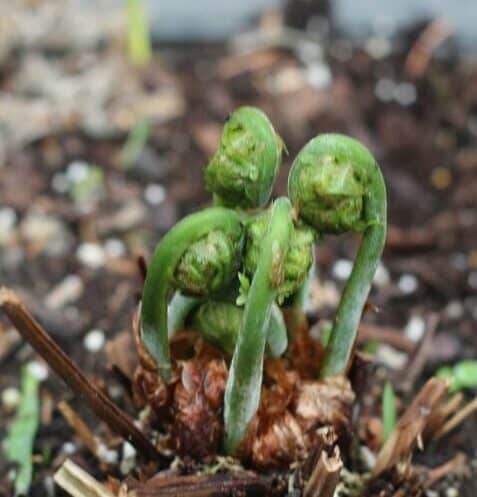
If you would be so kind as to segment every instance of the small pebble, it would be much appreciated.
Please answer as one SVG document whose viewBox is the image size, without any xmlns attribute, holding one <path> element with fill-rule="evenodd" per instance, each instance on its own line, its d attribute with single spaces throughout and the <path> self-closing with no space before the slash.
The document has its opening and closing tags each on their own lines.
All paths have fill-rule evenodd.
<svg viewBox="0 0 477 497">
<path fill-rule="evenodd" d="M 340 293 L 335 282 L 331 280 L 327 280 L 323 281 L 317 278 L 314 278 L 311 283 L 310 294 L 309 298 L 305 300 L 305 310 L 310 313 L 318 311 L 323 309 L 336 307 L 340 297 Z"/>
<path fill-rule="evenodd" d="M 71 455 L 75 453 L 76 451 L 76 446 L 71 442 L 66 442 L 62 445 L 61 452 L 66 455 Z"/>
<path fill-rule="evenodd" d="M 460 319 L 463 315 L 464 311 L 464 307 L 462 303 L 459 301 L 452 301 L 447 304 L 445 311 L 446 314 L 449 319 Z"/>
<path fill-rule="evenodd" d="M 135 199 L 129 201 L 120 208 L 110 219 L 108 225 L 108 231 L 127 231 L 143 223 L 146 216 L 147 212 L 143 203 Z"/>
<path fill-rule="evenodd" d="M 8 412 L 12 411 L 16 408 L 19 403 L 20 399 L 20 393 L 18 389 L 13 387 L 7 387 L 2 391 L 1 400 L 3 406 Z"/>
<path fill-rule="evenodd" d="M 376 37 L 378 36 L 369 38 L 366 42 L 365 48 L 367 53 L 374 59 L 381 59 L 387 57 L 391 52 L 392 48 L 391 43 L 389 39 L 384 37 Z"/>
<path fill-rule="evenodd" d="M 360 458 L 363 463 L 365 467 L 368 471 L 372 470 L 375 466 L 376 462 L 376 455 L 366 446 L 361 444 L 360 449 Z"/>
<path fill-rule="evenodd" d="M 47 476 L 43 478 L 43 483 L 46 493 L 45 497 L 54 497 L 56 494 L 56 485 L 54 480 L 52 476 Z"/>
<path fill-rule="evenodd" d="M 89 170 L 89 164 L 84 161 L 73 161 L 67 168 L 66 173 L 66 177 L 68 181 L 74 184 L 79 183 L 87 178 Z"/>
<path fill-rule="evenodd" d="M 122 448 L 122 457 L 126 459 L 129 458 L 135 457 L 137 452 L 135 448 L 128 442 L 124 442 Z"/>
<path fill-rule="evenodd" d="M 83 342 L 85 348 L 89 351 L 94 353 L 99 351 L 103 348 L 105 341 L 105 336 L 103 331 L 99 329 L 94 329 L 89 332 L 85 335 Z"/>
<path fill-rule="evenodd" d="M 416 89 L 414 85 L 410 83 L 402 82 L 395 86 L 394 93 L 394 98 L 397 103 L 403 106 L 408 106 L 412 104 L 416 101 L 417 97 L 417 93 Z"/>
<path fill-rule="evenodd" d="M 468 260 L 467 256 L 463 253 L 455 253 L 450 256 L 450 262 L 453 268 L 459 271 L 466 271 L 468 267 Z"/>
<path fill-rule="evenodd" d="M 374 277 L 373 282 L 376 286 L 381 288 L 386 287 L 390 284 L 390 276 L 389 272 L 385 266 L 381 263 L 379 263 Z"/>
<path fill-rule="evenodd" d="M 100 443 L 97 448 L 96 455 L 101 462 L 108 464 L 116 464 L 118 460 L 118 454 L 115 450 L 109 449 L 102 443 Z"/>
<path fill-rule="evenodd" d="M 70 249 L 72 241 L 72 237 L 65 224 L 59 219 L 53 216 L 44 214 L 37 212 L 31 212 L 23 219 L 20 225 L 20 231 L 23 237 L 29 242 L 33 244 L 37 244 L 43 248 L 48 255 L 53 256 L 63 255 Z"/>
<path fill-rule="evenodd" d="M 396 83 L 392 80 L 388 78 L 382 78 L 376 83 L 374 91 L 377 98 L 381 101 L 386 102 L 390 102 L 393 100 Z"/>
<path fill-rule="evenodd" d="M 477 321 L 477 297 L 473 296 L 465 298 L 464 303 L 465 308 L 471 313 L 473 318 Z"/>
<path fill-rule="evenodd" d="M 87 242 L 80 245 L 77 250 L 76 255 L 79 261 L 86 266 L 95 269 L 104 266 L 106 259 L 106 255 L 103 247 L 99 245 L 94 243 L 89 243 Z"/>
<path fill-rule="evenodd" d="M 122 459 L 120 465 L 120 470 L 123 475 L 129 474 L 134 468 L 136 464 L 136 451 L 132 445 L 128 442 L 124 442 L 122 448 Z"/>
<path fill-rule="evenodd" d="M 351 42 L 343 39 L 344 40 L 338 40 L 332 43 L 329 48 L 329 52 L 331 56 L 338 60 L 342 62 L 346 62 L 352 57 L 353 53 L 353 46 Z"/>
<path fill-rule="evenodd" d="M 15 225 L 17 220 L 17 216 L 13 208 L 8 207 L 0 208 L 0 246 L 6 245 L 13 239 L 15 232 Z"/>
<path fill-rule="evenodd" d="M 61 308 L 65 305 L 77 301 L 84 291 L 84 285 L 82 280 L 78 275 L 70 274 L 63 279 L 60 283 L 55 286 L 45 298 L 45 305 L 51 309 L 57 309 Z"/>
<path fill-rule="evenodd" d="M 45 380 L 48 378 L 49 374 L 48 368 L 42 363 L 38 361 L 33 361 L 29 362 L 27 367 L 28 367 L 30 373 L 40 382 Z"/>
<path fill-rule="evenodd" d="M 144 191 L 144 197 L 147 202 L 151 205 L 157 205 L 161 204 L 164 200 L 166 196 L 166 192 L 164 187 L 160 184 L 149 184 Z"/>
<path fill-rule="evenodd" d="M 270 76 L 267 80 L 267 86 L 272 94 L 280 94 L 298 91 L 299 89 L 303 88 L 305 81 L 303 69 L 296 67 L 285 67 Z"/>
<path fill-rule="evenodd" d="M 126 247 L 123 241 L 117 238 L 111 238 L 106 240 L 104 244 L 104 249 L 107 256 L 113 258 L 119 258 L 125 256 L 126 252 Z"/>
<path fill-rule="evenodd" d="M 415 342 L 420 341 L 424 334 L 425 330 L 425 323 L 424 319 L 420 316 L 413 315 L 410 319 L 406 326 L 404 331 L 406 336 L 411 340 Z"/>
<path fill-rule="evenodd" d="M 407 361 L 407 354 L 399 351 L 388 345 L 384 344 L 379 344 L 376 354 L 376 359 L 381 362 L 388 366 L 391 370 L 401 370 L 405 365 Z"/>
<path fill-rule="evenodd" d="M 477 290 L 477 271 L 472 271 L 468 276 L 468 284 L 473 290 Z"/>
<path fill-rule="evenodd" d="M 51 182 L 51 186 L 54 191 L 60 194 L 64 194 L 68 192 L 70 188 L 70 181 L 69 181 L 67 176 L 63 173 L 56 173 L 52 178 Z"/>
<path fill-rule="evenodd" d="M 117 385 L 111 385 L 109 386 L 108 387 L 108 393 L 111 398 L 115 399 L 119 399 L 123 396 L 124 392 L 123 388 L 121 386 Z"/>
<path fill-rule="evenodd" d="M 308 66 L 305 73 L 305 79 L 312 88 L 318 89 L 322 89 L 327 87 L 331 84 L 332 80 L 332 75 L 329 66 L 323 63 L 317 62 Z"/>
<path fill-rule="evenodd" d="M 452 174 L 449 168 L 443 167 L 437 167 L 432 171 L 430 180 L 434 188 L 438 190 L 443 190 L 449 187 L 452 181 Z"/>
<path fill-rule="evenodd" d="M 416 277 L 411 274 L 403 274 L 399 279 L 398 283 L 398 287 L 401 292 L 406 295 L 414 293 L 418 287 L 418 281 Z"/>
<path fill-rule="evenodd" d="M 472 134 L 475 136 L 477 136 L 477 116 L 473 115 L 468 118 L 467 125 L 470 132 Z"/>
<path fill-rule="evenodd" d="M 345 259 L 339 259 L 334 263 L 332 271 L 333 275 L 339 280 L 343 281 L 349 278 L 352 270 L 353 264 L 351 260 Z"/>
<path fill-rule="evenodd" d="M 61 236 L 64 230 L 64 226 L 61 221 L 54 217 L 40 213 L 32 212 L 27 215 L 23 220 L 20 227 L 22 235 L 30 242 L 45 242 L 53 238 Z"/>
<path fill-rule="evenodd" d="M 301 61 L 305 64 L 309 63 L 310 61 L 314 61 L 322 57 L 323 53 L 322 48 L 320 44 L 313 41 L 303 39 L 298 42 L 296 49 L 296 52 Z"/>
<path fill-rule="evenodd" d="M 469 253 L 468 258 L 468 263 L 471 268 L 476 269 L 477 269 L 477 250 L 473 250 Z"/>
<path fill-rule="evenodd" d="M 13 271 L 18 269 L 20 265 L 24 262 L 25 258 L 25 253 L 23 249 L 17 246 L 13 246 L 11 247 L 7 247 L 3 249 L 2 258 L 2 270 L 9 270 Z"/>
</svg>

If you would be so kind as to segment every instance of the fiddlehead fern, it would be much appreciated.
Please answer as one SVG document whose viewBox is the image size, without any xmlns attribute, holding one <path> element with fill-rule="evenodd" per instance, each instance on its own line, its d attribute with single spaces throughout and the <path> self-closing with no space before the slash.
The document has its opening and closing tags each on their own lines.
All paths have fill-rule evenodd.
<svg viewBox="0 0 477 497">
<path fill-rule="evenodd" d="M 243 319 L 244 310 L 233 303 L 213 300 L 208 300 L 202 304 L 198 306 L 189 319 L 189 323 L 192 329 L 199 331 L 206 340 L 219 347 L 232 356 Z M 266 333 L 267 337 L 266 350 L 271 357 L 279 357 L 285 352 L 288 342 L 286 326 L 281 311 L 277 305 L 273 304 L 267 331 Z"/>
<path fill-rule="evenodd" d="M 270 197 L 274 181 L 280 165 L 283 144 L 266 115 L 258 109 L 251 107 L 241 107 L 231 114 L 224 127 L 219 147 L 206 169 L 205 178 L 207 189 L 214 194 L 216 204 L 236 208 L 249 209 L 262 207 L 267 203 Z"/>
<path fill-rule="evenodd" d="M 344 373 L 351 354 L 363 308 L 369 293 L 374 275 L 385 243 L 386 227 L 386 189 L 380 169 L 371 153 L 357 141 L 345 136 L 336 134 L 325 134 L 312 139 L 302 150 L 295 160 L 290 171 L 288 187 L 291 200 L 298 216 L 321 233 L 342 233 L 347 231 L 362 232 L 363 236 L 360 248 L 356 257 L 351 275 L 341 297 L 321 372 L 322 376 Z"/>
<path fill-rule="evenodd" d="M 227 382 L 224 401 L 224 412 L 225 434 L 224 446 L 226 453 L 230 454 L 235 451 L 245 435 L 249 423 L 256 412 L 259 404 L 263 369 L 263 361 L 267 331 L 271 310 L 284 276 L 284 263 L 293 230 L 290 201 L 285 198 L 279 198 L 273 204 L 265 235 L 262 241 L 259 257 L 246 302 L 240 330 L 237 340 Z"/>
<path fill-rule="evenodd" d="M 280 305 L 288 298 L 298 292 L 306 280 L 313 262 L 314 241 L 316 237 L 313 229 L 303 224 L 293 227 L 289 246 L 284 263 L 284 269 L 283 280 L 278 288 L 277 300 Z M 246 224 L 246 245 L 244 257 L 244 272 L 248 277 L 252 277 L 256 270 L 260 256 L 261 248 L 268 225 L 271 211 L 269 210 L 256 216 Z"/>
<path fill-rule="evenodd" d="M 168 232 L 157 246 L 148 270 L 143 292 L 141 312 L 141 325 L 142 337 L 147 349 L 157 362 L 161 376 L 168 382 L 170 375 L 170 366 L 168 336 L 168 302 L 169 290 L 175 287 L 187 292 L 204 296 L 219 291 L 227 286 L 236 273 L 240 264 L 243 241 L 243 228 L 238 214 L 230 209 L 215 207 L 191 215 L 185 218 Z"/>
</svg>

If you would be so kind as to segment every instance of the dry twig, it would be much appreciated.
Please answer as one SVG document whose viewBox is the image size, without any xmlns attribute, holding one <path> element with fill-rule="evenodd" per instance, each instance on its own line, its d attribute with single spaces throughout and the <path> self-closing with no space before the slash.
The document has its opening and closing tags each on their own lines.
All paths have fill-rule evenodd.
<svg viewBox="0 0 477 497">
<path fill-rule="evenodd" d="M 138 429 L 130 418 L 99 389 L 95 387 L 32 316 L 15 293 L 10 289 L 4 287 L 0 289 L 0 306 L 23 337 L 64 381 L 69 387 L 85 401 L 89 408 L 115 432 L 131 443 L 140 453 L 151 459 L 157 460 L 160 456 L 156 449 L 143 433 Z"/>
<path fill-rule="evenodd" d="M 470 402 L 460 410 L 450 419 L 435 433 L 434 438 L 437 439 L 441 437 L 446 434 L 453 429 L 458 425 L 467 417 L 473 413 L 477 411 L 477 397 Z"/>
<path fill-rule="evenodd" d="M 454 31 L 453 27 L 443 20 L 437 20 L 430 23 L 422 32 L 410 50 L 405 61 L 404 70 L 407 75 L 412 78 L 418 78 L 424 75 L 434 52 Z"/>
<path fill-rule="evenodd" d="M 185 497 L 223 497 L 235 495 L 252 496 L 260 496 L 269 495 L 272 485 L 272 479 L 250 472 L 236 473 L 201 475 L 175 476 L 158 476 L 151 479 L 144 483 L 140 484 L 126 494 L 131 497 L 174 497 L 178 496 Z"/>
<path fill-rule="evenodd" d="M 368 340 L 376 340 L 388 344 L 397 349 L 409 353 L 413 352 L 416 346 L 415 342 L 406 337 L 398 328 L 386 327 L 368 324 L 361 324 L 359 328 L 359 333 L 357 339 L 359 344 Z"/>
<path fill-rule="evenodd" d="M 416 381 L 420 375 L 427 361 L 428 354 L 429 354 L 439 321 L 439 316 L 435 313 L 431 313 L 427 319 L 426 333 L 416 349 L 409 359 L 407 364 L 403 369 L 402 378 L 400 382 L 399 382 L 402 389 L 406 392 L 410 392 Z"/>
<path fill-rule="evenodd" d="M 432 487 L 437 481 L 441 479 L 465 465 L 466 461 L 466 457 L 463 453 L 459 453 L 445 463 L 429 471 L 427 478 L 424 484 L 426 488 Z"/>
<path fill-rule="evenodd" d="M 410 458 L 413 450 L 418 443 L 419 440 L 428 420 L 447 392 L 448 386 L 448 381 L 438 378 L 431 378 L 424 386 L 400 419 L 396 427 L 379 453 L 373 473 L 374 478 L 378 476 L 398 463 Z"/>
<path fill-rule="evenodd" d="M 77 434 L 84 444 L 93 455 L 97 455 L 98 446 L 98 442 L 93 433 L 86 424 L 67 402 L 63 400 L 58 405 L 58 409 L 71 427 Z"/>
<path fill-rule="evenodd" d="M 421 250 L 432 249 L 436 242 L 436 232 L 430 228 L 412 228 L 404 229 L 392 225 L 388 226 L 385 251 L 402 252 L 415 252 Z"/>
<path fill-rule="evenodd" d="M 424 438 L 434 440 L 437 434 L 442 428 L 442 427 L 450 417 L 460 409 L 464 400 L 464 397 L 462 393 L 457 393 L 444 402 L 434 410 L 433 414 L 429 419 L 424 432 Z"/>
</svg>

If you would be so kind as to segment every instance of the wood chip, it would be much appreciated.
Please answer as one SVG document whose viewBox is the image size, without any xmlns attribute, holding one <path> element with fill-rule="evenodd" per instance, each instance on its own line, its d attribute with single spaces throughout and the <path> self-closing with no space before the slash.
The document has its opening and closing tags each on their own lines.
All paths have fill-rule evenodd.
<svg viewBox="0 0 477 497">
<path fill-rule="evenodd" d="M 105 486 L 100 483 L 88 473 L 68 458 L 54 475 L 54 480 L 59 486 L 73 497 L 116 497 Z"/>
<path fill-rule="evenodd" d="M 343 465 L 340 455 L 339 447 L 335 446 L 333 453 L 329 455 L 323 450 L 311 475 L 305 486 L 303 496 L 306 497 L 332 497 L 339 482 L 340 475 Z"/>
</svg>

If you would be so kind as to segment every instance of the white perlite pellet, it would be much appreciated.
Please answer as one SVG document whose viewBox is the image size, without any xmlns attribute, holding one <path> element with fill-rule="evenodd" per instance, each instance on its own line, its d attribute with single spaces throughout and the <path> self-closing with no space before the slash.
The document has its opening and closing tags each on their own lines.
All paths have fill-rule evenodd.
<svg viewBox="0 0 477 497">
<path fill-rule="evenodd" d="M 99 329 L 94 329 L 89 331 L 84 338 L 83 342 L 84 346 L 88 351 L 93 353 L 98 352 L 102 349 L 105 343 L 105 336 L 103 331 Z"/>
</svg>

